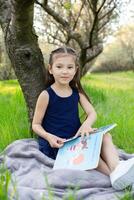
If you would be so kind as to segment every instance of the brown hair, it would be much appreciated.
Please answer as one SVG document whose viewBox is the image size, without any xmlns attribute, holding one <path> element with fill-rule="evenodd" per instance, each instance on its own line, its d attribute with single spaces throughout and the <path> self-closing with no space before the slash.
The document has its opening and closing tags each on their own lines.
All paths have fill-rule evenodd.
<svg viewBox="0 0 134 200">
<path fill-rule="evenodd" d="M 69 84 L 71 88 L 78 89 L 78 91 L 84 95 L 88 100 L 90 102 L 91 102 L 89 98 L 83 89 L 83 88 L 80 82 L 80 69 L 78 61 L 78 58 L 75 50 L 69 47 L 60 47 L 54 50 L 50 53 L 49 62 L 50 66 L 54 65 L 53 64 L 53 57 L 55 54 L 66 53 L 74 56 L 75 58 L 75 62 L 76 66 L 78 66 L 77 72 L 76 73 L 73 79 Z M 54 83 L 55 81 L 53 75 L 49 73 L 48 69 L 47 72 L 46 83 L 46 87 L 48 87 Z"/>
</svg>

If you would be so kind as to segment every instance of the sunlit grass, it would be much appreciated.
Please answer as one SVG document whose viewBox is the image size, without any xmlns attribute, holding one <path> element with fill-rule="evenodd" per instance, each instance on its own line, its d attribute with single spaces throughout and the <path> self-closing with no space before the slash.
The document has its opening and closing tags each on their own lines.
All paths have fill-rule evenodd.
<svg viewBox="0 0 134 200">
<path fill-rule="evenodd" d="M 134 137 L 134 93 L 133 95 L 134 87 L 134 72 L 125 72 L 119 73 L 103 74 L 89 74 L 82 78 L 82 83 L 92 102 L 98 114 L 98 118 L 94 126 L 97 127 L 108 124 L 112 123 L 116 123 L 118 124 L 117 128 L 116 128 L 111 131 L 113 138 L 114 142 L 118 147 L 122 148 L 128 152 L 134 152 L 134 145 L 133 141 Z M 4 149 L 9 143 L 17 139 L 28 137 L 31 137 L 29 131 L 29 126 L 28 122 L 27 111 L 24 99 L 22 92 L 17 80 L 11 80 L 7 81 L 0 81 L 0 143 L 0 150 Z M 82 111 L 80 108 L 80 116 L 82 115 Z"/>
<path fill-rule="evenodd" d="M 8 80 L 6 81 L 0 81 L 0 94 L 7 94 L 11 93 L 12 94 L 17 92 L 15 91 L 20 91 L 20 87 L 17 80 Z"/>
<path fill-rule="evenodd" d="M 28 122 L 27 111 L 23 95 L 21 90 L 16 80 L 12 80 L 14 81 L 1 81 L 0 84 L 0 150 L 4 149 L 5 147 L 13 141 L 17 139 L 28 137 L 29 137 L 29 126 Z"/>
<path fill-rule="evenodd" d="M 91 79 L 89 79 L 90 75 L 85 75 L 87 76 L 83 78 L 83 84 L 88 84 L 92 87 L 102 88 L 106 90 L 116 90 L 118 91 L 119 89 L 123 91 L 127 90 L 131 90 L 134 89 L 134 73 L 132 72 L 121 72 L 123 73 L 119 73 L 101 74 L 95 74 L 92 76 L 91 74 Z"/>
<path fill-rule="evenodd" d="M 133 141 L 134 137 L 134 93 L 133 95 L 134 87 L 134 73 L 132 72 L 123 73 L 125 72 L 121 73 L 103 74 L 96 74 L 88 75 L 82 79 L 84 87 L 88 93 L 89 96 L 91 96 L 92 101 L 94 105 L 98 115 L 98 117 L 97 121 L 95 125 L 97 127 L 108 124 L 112 123 L 116 123 L 118 124 L 117 128 L 116 128 L 111 131 L 113 138 L 114 142 L 118 147 L 122 148 L 128 152 L 134 152 L 134 145 Z"/>
</svg>

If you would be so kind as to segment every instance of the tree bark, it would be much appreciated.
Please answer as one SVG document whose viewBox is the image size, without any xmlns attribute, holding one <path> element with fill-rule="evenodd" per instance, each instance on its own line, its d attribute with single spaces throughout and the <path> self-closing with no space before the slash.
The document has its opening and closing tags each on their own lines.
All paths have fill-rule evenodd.
<svg viewBox="0 0 134 200">
<path fill-rule="evenodd" d="M 34 110 L 37 98 L 40 93 L 45 87 L 45 70 L 43 58 L 41 51 L 39 48 L 37 38 L 33 28 L 33 18 L 34 0 L 12 0 L 11 1 L 0 0 L 0 23 L 4 33 L 5 39 L 6 48 L 10 59 L 14 69 L 16 75 L 22 90 L 26 103 L 28 109 L 28 113 L 30 125 L 30 131 L 31 129 L 31 124 L 33 117 Z"/>
</svg>

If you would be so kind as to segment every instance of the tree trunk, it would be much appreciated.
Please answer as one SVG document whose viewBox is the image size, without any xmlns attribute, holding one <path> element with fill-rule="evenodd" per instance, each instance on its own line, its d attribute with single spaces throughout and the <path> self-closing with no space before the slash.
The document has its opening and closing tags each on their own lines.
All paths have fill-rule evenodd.
<svg viewBox="0 0 134 200">
<path fill-rule="evenodd" d="M 5 37 L 5 42 L 7 51 L 12 64 L 16 75 L 23 92 L 26 103 L 28 110 L 29 119 L 30 125 L 30 131 L 31 129 L 31 123 L 33 118 L 33 114 L 38 95 L 45 87 L 45 70 L 42 53 L 38 46 L 37 37 L 35 34 L 33 27 L 33 18 L 34 0 L 12 0 L 10 5 L 10 1 L 0 0 L 0 5 L 2 5 L 0 9 L 1 12 L 0 17 L 0 21 Z"/>
</svg>

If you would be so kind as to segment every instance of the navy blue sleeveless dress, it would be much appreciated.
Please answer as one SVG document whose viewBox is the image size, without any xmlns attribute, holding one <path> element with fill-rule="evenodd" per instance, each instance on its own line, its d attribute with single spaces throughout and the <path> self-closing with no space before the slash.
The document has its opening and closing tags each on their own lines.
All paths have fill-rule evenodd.
<svg viewBox="0 0 134 200">
<path fill-rule="evenodd" d="M 46 131 L 59 137 L 67 139 L 73 137 L 76 133 L 78 129 L 79 129 L 81 125 L 79 117 L 78 105 L 79 99 L 79 94 L 77 90 L 78 89 L 72 89 L 72 94 L 68 97 L 61 97 L 56 94 L 54 90 L 53 90 L 51 87 L 51 86 L 46 89 L 49 95 L 49 101 L 47 109 L 42 121 L 42 126 L 45 130 Z M 39 136 L 38 140 L 39 144 L 39 147 L 40 151 L 47 155 L 47 156 L 52 158 L 55 159 L 58 151 L 58 148 L 53 148 L 49 145 L 48 141 Z"/>
</svg>

